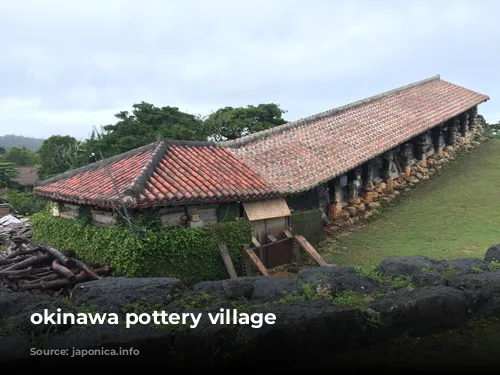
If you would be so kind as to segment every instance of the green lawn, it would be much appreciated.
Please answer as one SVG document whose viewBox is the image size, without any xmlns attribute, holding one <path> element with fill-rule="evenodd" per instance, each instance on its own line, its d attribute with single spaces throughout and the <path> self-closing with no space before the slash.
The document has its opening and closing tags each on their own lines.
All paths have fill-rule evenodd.
<svg viewBox="0 0 500 375">
<path fill-rule="evenodd" d="M 489 140 L 470 152 L 457 156 L 455 161 L 446 164 L 439 174 L 419 184 L 411 191 L 403 194 L 396 200 L 390 203 L 376 219 L 345 234 L 339 236 L 338 240 L 326 240 L 320 247 L 320 251 L 327 261 L 332 264 L 357 265 L 366 268 L 374 267 L 387 256 L 425 255 L 439 259 L 474 257 L 483 258 L 488 247 L 500 242 L 500 140 Z"/>
</svg>

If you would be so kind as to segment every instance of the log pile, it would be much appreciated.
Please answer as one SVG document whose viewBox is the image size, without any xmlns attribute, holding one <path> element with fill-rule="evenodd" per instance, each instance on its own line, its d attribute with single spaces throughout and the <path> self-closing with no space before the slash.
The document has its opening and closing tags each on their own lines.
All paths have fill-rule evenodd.
<svg viewBox="0 0 500 375">
<path fill-rule="evenodd" d="M 73 251 L 62 252 L 46 244 L 35 246 L 28 240 L 10 241 L 6 251 L 0 251 L 0 284 L 12 291 L 50 294 L 62 294 L 69 293 L 76 284 L 92 280 L 97 280 L 107 276 L 110 272 L 109 267 L 96 265 L 91 267 L 78 259 Z"/>
</svg>

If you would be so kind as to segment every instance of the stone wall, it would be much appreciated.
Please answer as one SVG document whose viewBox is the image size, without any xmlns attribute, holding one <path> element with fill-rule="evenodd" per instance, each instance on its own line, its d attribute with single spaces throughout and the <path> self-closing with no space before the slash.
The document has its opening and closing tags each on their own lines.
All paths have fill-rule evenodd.
<svg viewBox="0 0 500 375">
<path fill-rule="evenodd" d="M 56 349 L 67 348 L 87 349 L 134 348 L 140 351 L 140 357 L 126 356 L 107 356 L 82 359 L 120 365 L 135 361 L 164 364 L 171 370 L 178 366 L 185 369 L 219 367 L 229 365 L 247 369 L 268 367 L 274 363 L 282 368 L 300 363 L 310 364 L 319 355 L 328 355 L 360 345 L 405 335 L 425 335 L 459 327 L 473 317 L 490 317 L 500 314 L 500 244 L 489 247 L 484 259 L 468 258 L 452 260 L 437 260 L 422 256 L 385 258 L 378 266 L 376 272 L 364 273 L 351 266 L 329 266 L 302 270 L 296 278 L 253 277 L 200 283 L 188 288 L 179 280 L 167 278 L 109 278 L 76 285 L 69 300 L 23 293 L 0 291 L 0 363 L 5 364 L 55 364 L 53 356 L 31 357 L 30 348 Z M 115 313 L 121 316 L 130 312 L 150 314 L 154 311 L 177 312 L 200 312 L 204 314 L 197 327 L 163 325 L 134 325 L 127 329 L 124 324 L 36 326 L 29 322 L 31 314 L 47 309 L 54 313 L 58 307 L 67 313 Z M 276 318 L 274 324 L 264 324 L 258 329 L 247 325 L 212 325 L 206 315 L 207 311 L 218 312 L 220 308 L 234 309 L 241 313 L 274 313 Z M 75 364 L 79 359 L 58 356 L 56 365 L 61 366 L 68 360 Z"/>
<path fill-rule="evenodd" d="M 375 183 L 369 179 L 363 188 L 363 193 L 357 197 L 349 200 L 336 214 L 336 219 L 333 220 L 326 230 L 330 233 L 335 233 L 347 229 L 358 222 L 363 219 L 367 219 L 380 211 L 382 202 L 390 202 L 404 191 L 408 191 L 422 181 L 427 180 L 441 170 L 445 164 L 455 159 L 456 154 L 460 152 L 467 152 L 479 146 L 486 138 L 484 124 L 472 122 L 473 128 L 464 136 L 457 138 L 454 144 L 445 146 L 436 153 L 407 167 L 405 171 L 399 174 L 399 176 L 389 181 Z"/>
</svg>

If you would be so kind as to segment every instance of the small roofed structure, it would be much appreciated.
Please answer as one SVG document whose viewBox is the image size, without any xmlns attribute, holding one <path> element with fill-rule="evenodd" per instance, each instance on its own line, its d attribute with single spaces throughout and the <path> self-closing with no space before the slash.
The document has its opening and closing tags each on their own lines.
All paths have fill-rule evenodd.
<svg viewBox="0 0 500 375">
<path fill-rule="evenodd" d="M 12 180 L 23 186 L 23 191 L 29 193 L 33 192 L 37 177 L 37 168 L 34 166 L 15 166 L 15 168 L 19 170 L 19 176 Z"/>
</svg>

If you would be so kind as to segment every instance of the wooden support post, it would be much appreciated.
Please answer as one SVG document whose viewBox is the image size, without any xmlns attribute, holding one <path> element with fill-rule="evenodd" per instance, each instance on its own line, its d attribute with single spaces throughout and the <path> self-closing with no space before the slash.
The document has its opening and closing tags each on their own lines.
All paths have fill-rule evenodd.
<svg viewBox="0 0 500 375">
<path fill-rule="evenodd" d="M 296 241 L 292 241 L 292 245 L 291 243 L 293 255 L 294 260 L 297 264 L 301 262 L 301 259 L 300 250 L 297 245 L 297 243 Z M 284 232 L 285 237 L 288 238 L 293 238 L 293 236 L 290 231 L 286 230 Z"/>
<path fill-rule="evenodd" d="M 252 264 L 247 256 L 245 256 L 244 259 L 244 272 L 245 276 L 250 277 L 253 275 Z M 244 250 L 249 249 L 249 245 L 244 245 Z"/>
<path fill-rule="evenodd" d="M 237 275 L 233 264 L 225 244 L 220 244 L 219 247 L 220 252 L 225 265 L 231 279 L 237 279 Z"/>
<path fill-rule="evenodd" d="M 328 211 L 327 215 L 329 219 L 333 221 L 338 218 L 338 217 L 342 211 L 342 206 L 340 202 L 340 181 L 337 177 L 336 179 L 329 181 L 328 185 L 330 192 L 330 203 L 328 206 Z"/>
<path fill-rule="evenodd" d="M 442 156 L 443 152 L 444 144 L 444 131 L 443 133 L 444 126 L 445 125 L 441 124 L 432 129 L 432 138 L 435 151 L 438 156 Z"/>
<path fill-rule="evenodd" d="M 269 274 L 265 266 L 264 265 L 252 249 L 244 249 L 245 253 L 246 253 L 250 260 L 257 268 L 261 273 L 261 274 L 265 276 L 269 276 Z"/>
<path fill-rule="evenodd" d="M 253 236 L 252 237 L 252 243 L 256 248 L 260 248 L 259 249 L 259 255 L 262 260 L 263 253 L 262 255 L 262 249 L 260 249 L 261 245 L 262 246 L 258 240 Z"/>
<path fill-rule="evenodd" d="M 320 266 L 327 266 L 329 265 L 323 258 L 314 248 L 303 236 L 299 235 L 298 234 L 295 238 L 305 252 L 309 254 Z"/>
<path fill-rule="evenodd" d="M 261 245 L 259 241 L 253 236 L 252 237 L 252 244 L 256 247 L 260 247 Z"/>
</svg>

